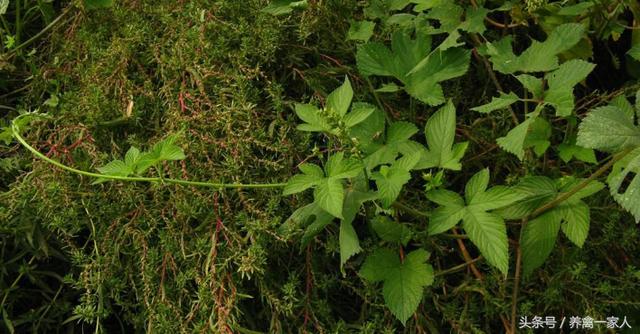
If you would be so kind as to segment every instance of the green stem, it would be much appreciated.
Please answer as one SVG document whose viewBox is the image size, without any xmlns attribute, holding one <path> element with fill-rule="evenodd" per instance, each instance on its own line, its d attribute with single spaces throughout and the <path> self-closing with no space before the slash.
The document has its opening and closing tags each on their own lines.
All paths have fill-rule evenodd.
<svg viewBox="0 0 640 334">
<path fill-rule="evenodd" d="M 244 184 L 240 183 L 217 183 L 198 181 L 193 181 L 178 179 L 171 179 L 156 177 L 131 177 L 125 176 L 107 175 L 85 171 L 70 167 L 48 157 L 27 143 L 25 139 L 20 134 L 19 128 L 14 120 L 12 127 L 13 134 L 17 141 L 38 158 L 61 169 L 77 174 L 95 178 L 134 182 L 162 182 L 172 184 L 195 186 L 216 188 L 220 189 L 229 188 L 277 188 L 284 187 L 287 183 Z M 20 115 L 16 120 L 22 117 Z"/>
</svg>

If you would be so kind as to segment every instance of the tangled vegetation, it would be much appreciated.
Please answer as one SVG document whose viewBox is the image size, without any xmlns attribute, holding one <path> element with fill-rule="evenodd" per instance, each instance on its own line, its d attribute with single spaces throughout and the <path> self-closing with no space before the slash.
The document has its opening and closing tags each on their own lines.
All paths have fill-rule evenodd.
<svg viewBox="0 0 640 334">
<path fill-rule="evenodd" d="M 366 0 L 189 0 L 51 0 L 0 0 L 0 329 L 10 333 L 130 333 L 507 333 L 583 329 L 601 332 L 636 332 L 640 325 L 640 243 L 640 3 L 634 0 Z M 537 328 L 526 322 L 537 317 L 546 321 Z M 588 326 L 586 320 L 610 321 L 620 322 Z"/>
</svg>

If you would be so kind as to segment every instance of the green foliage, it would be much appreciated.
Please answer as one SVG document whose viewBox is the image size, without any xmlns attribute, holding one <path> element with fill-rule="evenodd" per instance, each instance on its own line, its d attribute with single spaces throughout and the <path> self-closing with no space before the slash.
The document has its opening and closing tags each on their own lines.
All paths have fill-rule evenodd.
<svg viewBox="0 0 640 334">
<path fill-rule="evenodd" d="M 429 226 L 429 234 L 434 235 L 448 230 L 457 225 L 459 221 L 463 220 L 463 227 L 469 238 L 479 249 L 488 262 L 497 268 L 506 276 L 508 269 L 508 260 L 509 256 L 506 227 L 502 217 L 490 211 L 512 204 L 520 199 L 520 194 L 504 186 L 497 186 L 487 189 L 489 182 L 489 169 L 484 169 L 473 176 L 466 185 L 464 199 L 457 194 L 447 190 L 434 190 L 426 194 L 429 200 L 440 205 L 433 213 Z"/>
<path fill-rule="evenodd" d="M 457 48 L 442 50 L 438 49 L 431 51 L 431 36 L 422 30 L 417 29 L 415 38 L 405 31 L 397 31 L 392 35 L 391 50 L 379 42 L 372 42 L 359 46 L 356 57 L 359 71 L 364 75 L 391 76 L 403 83 L 403 89 L 413 97 L 427 104 L 435 106 L 445 102 L 445 97 L 440 82 L 464 75 L 468 67 L 470 52 Z"/>
<path fill-rule="evenodd" d="M 360 275 L 370 282 L 383 282 L 383 293 L 386 304 L 394 315 L 404 324 L 412 316 L 422 299 L 423 291 L 424 287 L 432 284 L 434 278 L 432 266 L 425 263 L 430 254 L 424 250 L 416 250 L 407 254 L 405 258 L 401 259 L 396 253 L 389 249 L 383 248 L 379 248 L 368 256 L 360 271 Z"/>
<path fill-rule="evenodd" d="M 383 333 L 508 332 L 512 305 L 518 316 L 576 314 L 601 319 L 613 315 L 635 315 L 638 297 L 637 225 L 640 182 L 640 148 L 637 122 L 640 100 L 635 74 L 637 35 L 632 27 L 640 15 L 635 1 L 427 1 L 423 0 L 317 1 L 168 1 L 86 1 L 65 8 L 59 1 L 3 2 L 0 59 L 3 121 L 0 133 L 0 255 L 1 331 L 30 332 L 272 332 Z M 26 110 L 37 110 L 50 118 L 28 124 L 29 115 L 10 122 Z M 91 180 L 105 181 L 102 175 L 119 179 L 118 185 L 91 187 Z M 41 33 L 59 9 L 65 15 Z M 526 279 L 517 286 L 519 267 Z"/>
</svg>

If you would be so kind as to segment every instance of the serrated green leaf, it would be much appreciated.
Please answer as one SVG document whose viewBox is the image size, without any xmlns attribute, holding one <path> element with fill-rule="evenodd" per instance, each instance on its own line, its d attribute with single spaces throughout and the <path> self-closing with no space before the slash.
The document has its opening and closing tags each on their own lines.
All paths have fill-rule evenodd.
<svg viewBox="0 0 640 334">
<path fill-rule="evenodd" d="M 121 160 L 114 160 L 101 167 L 96 169 L 102 174 L 116 176 L 128 176 L 132 174 L 133 170 L 131 167 Z"/>
<path fill-rule="evenodd" d="M 363 103 L 354 103 L 350 112 L 344 116 L 343 120 L 346 127 L 350 128 L 362 122 L 368 118 L 376 109 L 376 107 L 369 104 Z"/>
<path fill-rule="evenodd" d="M 577 139 L 577 145 L 587 148 L 595 149 L 608 152 L 615 152 L 634 147 L 640 146 L 640 127 L 634 125 L 633 119 L 628 117 L 624 112 L 617 107 L 613 106 L 604 106 L 593 109 L 580 124 Z"/>
<path fill-rule="evenodd" d="M 305 174 L 306 174 L 310 176 L 314 176 L 318 178 L 322 178 L 324 177 L 324 173 L 322 169 L 318 165 L 311 163 L 302 163 L 298 168 Z"/>
<path fill-rule="evenodd" d="M 335 217 L 343 219 L 342 210 L 344 198 L 344 190 L 341 181 L 335 178 L 326 178 L 317 183 L 314 190 L 314 201 L 323 209 Z"/>
<path fill-rule="evenodd" d="M 555 210 L 551 210 L 528 222 L 524 227 L 521 241 L 523 274 L 525 277 L 531 274 L 533 270 L 541 266 L 551 253 L 555 245 L 558 233 L 560 229 L 561 215 Z"/>
<path fill-rule="evenodd" d="M 400 261 L 397 254 L 391 250 L 386 248 L 376 248 L 366 259 L 359 272 L 359 274 L 369 282 L 377 282 L 385 280 L 389 276 L 391 271 L 397 267 Z"/>
<path fill-rule="evenodd" d="M 348 110 L 353 98 L 353 92 L 350 81 L 346 76 L 344 82 L 340 87 L 339 87 L 328 95 L 327 100 L 327 107 L 337 113 L 340 117 L 344 117 Z"/>
<path fill-rule="evenodd" d="M 584 37 L 585 27 L 577 23 L 566 23 L 555 28 L 544 42 L 533 41 L 530 47 L 521 54 L 517 56 L 513 53 L 511 45 L 512 41 L 511 36 L 506 37 L 499 41 L 492 44 L 483 52 L 490 56 L 494 69 L 501 73 L 508 74 L 519 72 L 545 72 L 550 71 L 558 67 L 558 60 L 557 55 L 571 48 L 579 42 Z"/>
<path fill-rule="evenodd" d="M 541 176 L 529 176 L 520 180 L 520 181 L 512 190 L 520 194 L 522 199 L 515 203 L 497 210 L 496 213 L 500 214 L 503 218 L 512 220 L 524 218 L 546 203 L 557 197 L 558 191 L 555 182 L 547 177 Z"/>
<path fill-rule="evenodd" d="M 375 90 L 376 92 L 391 93 L 396 92 L 402 90 L 402 87 L 401 87 L 394 83 L 385 83 L 379 88 Z"/>
<path fill-rule="evenodd" d="M 597 161 L 594 150 L 578 146 L 574 144 L 568 143 L 561 143 L 557 148 L 558 152 L 558 156 L 566 163 L 575 158 L 581 161 L 591 163 L 597 163 Z"/>
<path fill-rule="evenodd" d="M 298 174 L 290 178 L 285 186 L 283 191 L 283 195 L 289 195 L 301 192 L 306 190 L 316 185 L 323 179 L 322 177 L 318 178 L 317 176 L 304 174 Z"/>
<path fill-rule="evenodd" d="M 312 105 L 308 104 L 295 104 L 295 111 L 297 115 L 302 121 L 307 122 L 304 124 L 300 124 L 297 128 L 302 131 L 306 131 L 317 132 L 325 131 L 327 132 L 331 130 L 331 127 L 328 120 L 324 116 L 318 108 Z"/>
<path fill-rule="evenodd" d="M 385 216 L 376 216 L 372 221 L 372 226 L 377 235 L 384 241 L 402 244 L 405 247 L 412 237 L 412 232 L 409 228 L 402 224 L 393 221 Z"/>
<path fill-rule="evenodd" d="M 360 272 L 362 277 L 371 282 L 384 281 L 383 286 L 383 296 L 386 304 L 397 319 L 405 324 L 418 307 L 422 299 L 424 287 L 432 284 L 434 276 L 432 267 L 426 263 L 429 253 L 422 249 L 415 250 L 407 254 L 403 262 L 401 262 L 398 255 L 389 249 L 379 248 L 374 251 L 365 261 Z"/>
<path fill-rule="evenodd" d="M 544 87 L 543 80 L 528 74 L 522 74 L 515 77 L 518 79 L 518 80 L 528 91 L 532 93 L 534 98 L 538 98 L 542 97 Z"/>
<path fill-rule="evenodd" d="M 552 131 L 551 126 L 548 121 L 540 117 L 536 117 L 529 127 L 527 136 L 526 137 L 523 146 L 525 148 L 533 147 L 534 153 L 538 156 L 544 154 L 550 145 L 550 139 Z"/>
<path fill-rule="evenodd" d="M 590 223 L 590 213 L 589 206 L 583 202 L 579 201 L 574 203 L 563 203 L 558 206 L 558 210 L 562 213 L 564 222 L 561 226 L 563 233 L 575 244 L 579 247 L 582 247 L 588 235 Z"/>
<path fill-rule="evenodd" d="M 460 49 L 451 49 L 444 51 L 439 50 L 430 54 L 431 37 L 419 29 L 414 39 L 408 32 L 398 31 L 392 35 L 391 51 L 381 43 L 368 43 L 358 48 L 356 57 L 358 68 L 363 75 L 393 76 L 404 84 L 404 89 L 411 95 L 423 102 L 432 105 L 438 105 L 445 102 L 440 82 L 463 75 L 467 70 L 470 56 L 470 52 Z"/>
<path fill-rule="evenodd" d="M 501 217 L 495 214 L 473 209 L 468 207 L 463 216 L 463 227 L 470 240 L 475 244 L 489 263 L 496 267 L 506 276 L 508 272 L 509 255 L 508 248 L 508 243 L 505 224 Z"/>
<path fill-rule="evenodd" d="M 132 167 L 133 170 L 134 169 L 140 158 L 141 154 L 139 149 L 135 147 L 132 146 L 125 154 L 124 163 L 128 166 Z"/>
<path fill-rule="evenodd" d="M 574 59 L 564 63 L 557 69 L 546 76 L 549 88 L 544 95 L 544 102 L 551 105 L 556 109 L 556 116 L 567 117 L 573 113 L 574 103 L 574 97 L 573 90 L 575 85 L 586 78 L 591 71 L 595 68 L 595 64 L 590 63 L 579 59 Z"/>
<path fill-rule="evenodd" d="M 383 288 L 383 294 L 385 302 L 394 316 L 404 324 L 414 314 L 422 299 L 424 287 L 432 284 L 434 278 L 433 269 L 431 265 L 426 264 L 429 253 L 421 248 L 412 252 L 408 253 L 403 263 L 397 265 L 384 281 Z"/>
<path fill-rule="evenodd" d="M 349 258 L 358 253 L 362 251 L 357 234 L 352 224 L 343 220 L 340 225 L 339 240 L 341 266 L 345 264 Z"/>
<path fill-rule="evenodd" d="M 497 110 L 503 109 L 518 101 L 519 97 L 512 92 L 508 94 L 501 93 L 500 97 L 493 97 L 490 103 L 480 106 L 472 108 L 470 109 L 482 113 L 488 113 Z"/>
<path fill-rule="evenodd" d="M 456 112 L 453 104 L 450 99 L 446 105 L 437 111 L 433 116 L 429 118 L 425 127 L 425 134 L 428 145 L 428 149 L 424 151 L 424 155 L 416 167 L 416 169 L 420 169 L 437 167 L 454 170 L 461 170 L 460 160 L 464 154 L 466 147 L 466 143 L 458 144 L 454 147 L 456 123 Z"/>
<path fill-rule="evenodd" d="M 372 37 L 375 27 L 375 22 L 367 21 L 351 21 L 350 28 L 347 34 L 347 40 L 354 40 L 367 42 Z"/>
<path fill-rule="evenodd" d="M 456 226 L 463 218 L 465 213 L 464 205 L 460 206 L 452 205 L 448 205 L 446 206 L 441 206 L 433 210 L 432 214 L 429 221 L 428 230 L 429 235 L 433 235 L 445 232 Z"/>
<path fill-rule="evenodd" d="M 399 195 L 403 187 L 411 178 L 409 171 L 396 167 L 391 167 L 383 166 L 380 171 L 372 175 L 371 178 L 375 180 L 378 191 L 379 197 L 384 208 L 389 208 Z"/>
<path fill-rule="evenodd" d="M 489 169 L 484 169 L 473 176 L 466 185 L 465 189 L 466 207 L 457 194 L 443 190 L 432 191 L 427 193 L 427 198 L 433 201 L 441 203 L 441 206 L 432 212 L 428 229 L 430 235 L 443 232 L 453 227 L 462 219 L 463 227 L 472 242 L 476 245 L 488 262 L 499 269 L 506 276 L 508 269 L 508 246 L 506 232 L 506 226 L 501 215 L 488 211 L 504 207 L 524 198 L 522 194 L 503 186 L 497 186 L 487 189 L 489 181 Z"/>
<path fill-rule="evenodd" d="M 472 202 L 475 196 L 485 192 L 488 186 L 490 177 L 489 170 L 487 167 L 472 176 L 466 184 L 465 189 L 465 198 L 467 203 Z"/>
<path fill-rule="evenodd" d="M 530 125 L 535 118 L 529 118 L 524 121 L 508 132 L 508 133 L 505 137 L 501 137 L 497 139 L 498 145 L 506 151 L 511 153 L 517 156 L 521 161 L 524 157 L 524 144 Z"/>
<path fill-rule="evenodd" d="M 640 197 L 640 147 L 635 149 L 614 165 L 607 179 L 607 183 L 609 187 L 611 194 L 618 204 L 631 213 L 635 217 L 636 223 L 640 222 Z M 626 188 L 622 187 L 626 180 Z"/>
</svg>

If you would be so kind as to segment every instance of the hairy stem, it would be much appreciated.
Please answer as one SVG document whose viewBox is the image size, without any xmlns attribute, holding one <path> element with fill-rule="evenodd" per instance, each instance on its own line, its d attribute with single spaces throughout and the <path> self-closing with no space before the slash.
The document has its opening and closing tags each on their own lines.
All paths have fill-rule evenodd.
<svg viewBox="0 0 640 334">
<path fill-rule="evenodd" d="M 20 134 L 19 128 L 14 120 L 12 127 L 13 135 L 19 143 L 38 158 L 61 169 L 77 174 L 94 178 L 134 182 L 149 182 L 153 183 L 158 182 L 162 183 L 184 185 L 206 187 L 221 189 L 228 188 L 277 188 L 284 187 L 287 183 L 242 184 L 243 183 L 217 183 L 201 181 L 194 181 L 178 179 L 172 179 L 157 177 L 133 177 L 125 176 L 107 175 L 85 171 L 70 167 L 48 157 L 27 143 L 25 139 Z"/>
</svg>

